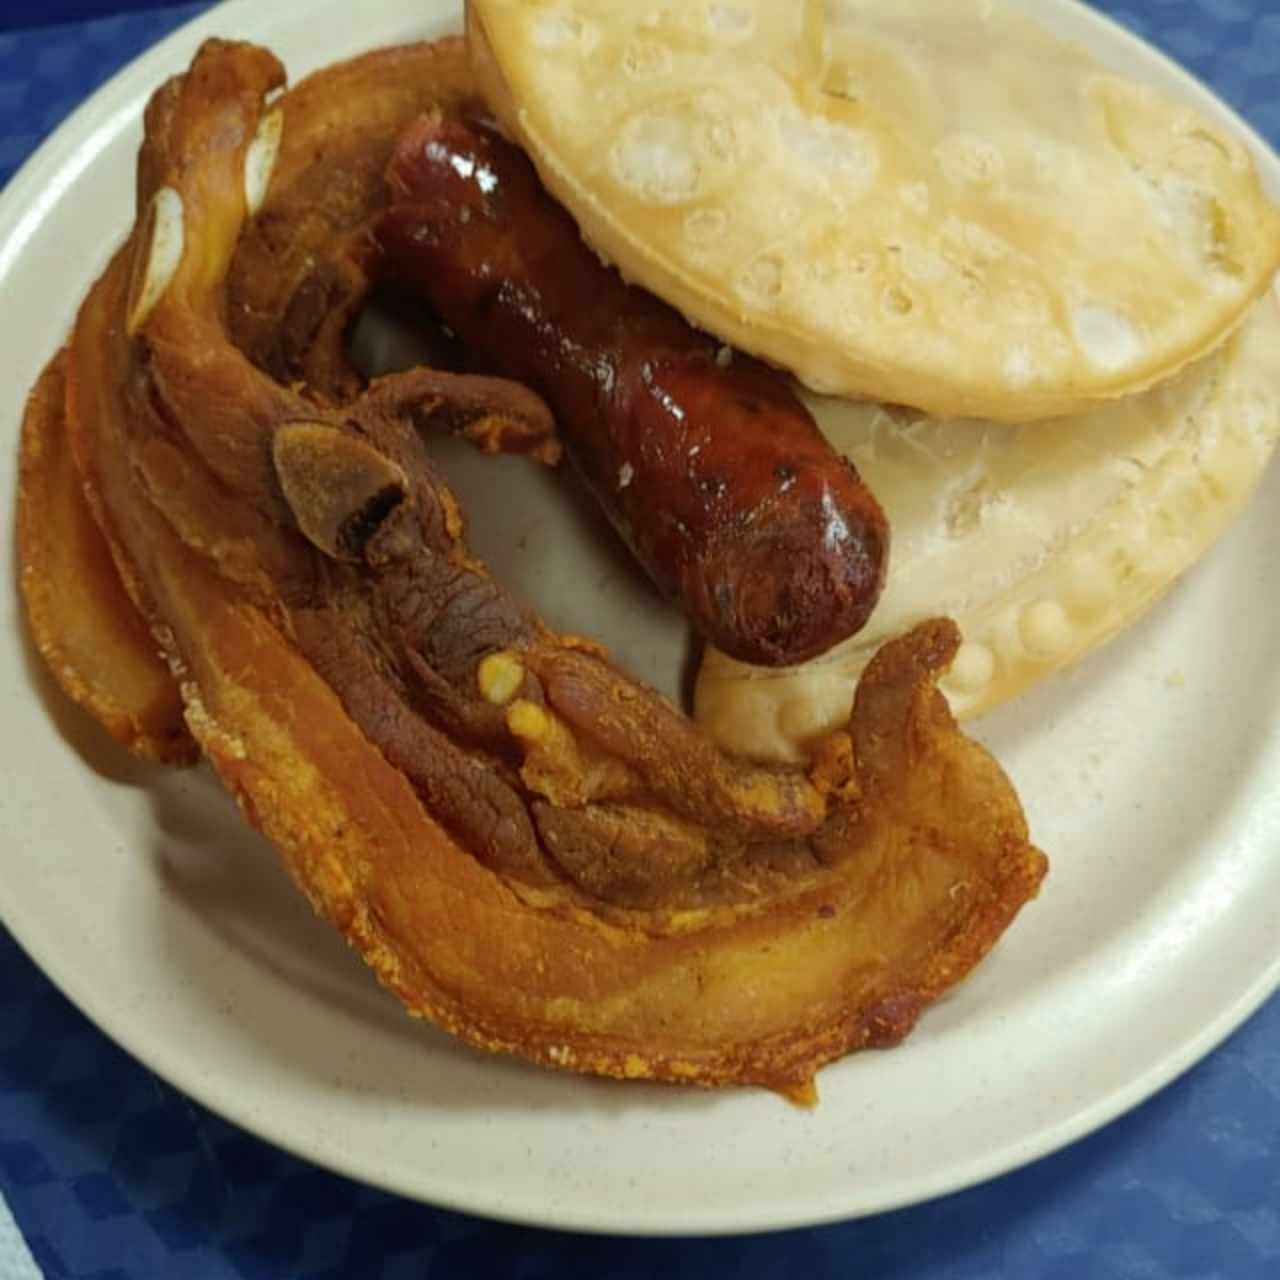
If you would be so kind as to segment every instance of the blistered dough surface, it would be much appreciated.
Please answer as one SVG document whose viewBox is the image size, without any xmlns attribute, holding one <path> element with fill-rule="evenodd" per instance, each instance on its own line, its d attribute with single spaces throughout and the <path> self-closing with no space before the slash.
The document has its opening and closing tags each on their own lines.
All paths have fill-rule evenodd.
<svg viewBox="0 0 1280 1280">
<path fill-rule="evenodd" d="M 1214 346 L 1261 292 L 1280 258 L 1280 220 L 1265 200 L 1244 146 L 1184 106 L 1103 71 L 1083 49 L 1060 41 L 1001 0 L 598 0 L 470 0 L 472 52 L 487 97 L 601 253 L 721 337 L 790 368 L 818 391 L 914 405 L 933 414 L 1025 420 L 1063 414 L 1152 384 Z"/>
<path fill-rule="evenodd" d="M 804 746 L 847 718 L 857 676 L 881 641 L 936 613 L 955 617 L 966 639 L 942 687 L 962 719 L 989 710 L 1041 677 L 1070 663 L 1132 621 L 1213 543 L 1252 492 L 1280 438 L 1280 306 L 1270 294 L 1226 346 L 1155 389 L 1087 413 L 1043 423 L 1034 430 L 972 420 L 938 421 L 874 405 L 814 399 L 815 414 L 834 443 L 850 456 L 882 502 L 895 535 L 886 591 L 868 626 L 852 640 L 802 669 L 770 672 L 741 664 L 709 651 L 695 687 L 696 716 L 719 742 L 765 759 L 800 759 Z"/>
</svg>

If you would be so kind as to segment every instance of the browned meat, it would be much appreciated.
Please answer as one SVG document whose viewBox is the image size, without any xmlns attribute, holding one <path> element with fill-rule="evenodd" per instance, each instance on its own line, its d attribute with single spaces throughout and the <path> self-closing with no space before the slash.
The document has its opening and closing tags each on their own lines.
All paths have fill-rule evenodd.
<svg viewBox="0 0 1280 1280">
<path fill-rule="evenodd" d="M 823 743 L 812 769 L 752 767 L 718 752 L 674 707 L 612 666 L 590 643 L 557 636 L 495 583 L 464 545 L 462 513 L 429 459 L 432 431 L 473 428 L 486 440 L 545 441 L 546 412 L 521 389 L 418 370 L 383 381 L 332 408 L 262 374 L 227 337 L 228 267 L 245 215 L 243 159 L 280 67 L 264 49 L 214 41 L 151 103 L 140 164 L 140 223 L 82 306 L 67 353 L 66 419 L 76 465 L 126 591 L 177 674 L 190 731 L 251 819 L 272 838 L 299 885 L 409 1007 L 473 1043 L 567 1069 L 699 1084 L 759 1083 L 802 1096 L 819 1065 L 850 1050 L 901 1039 L 926 1003 L 962 977 L 994 943 L 1045 873 L 1012 788 L 989 755 L 959 733 L 934 685 L 959 643 L 953 624 L 934 620 L 881 652 L 862 681 L 849 726 Z M 153 220 L 178 212 L 186 249 L 170 274 L 154 250 Z M 461 50 L 445 43 L 436 55 L 456 70 Z"/>
</svg>

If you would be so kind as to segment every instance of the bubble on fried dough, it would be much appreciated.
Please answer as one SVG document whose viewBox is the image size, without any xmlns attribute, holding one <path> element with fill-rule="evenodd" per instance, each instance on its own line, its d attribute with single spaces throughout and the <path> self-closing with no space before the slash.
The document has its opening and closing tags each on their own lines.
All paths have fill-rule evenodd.
<svg viewBox="0 0 1280 1280">
<path fill-rule="evenodd" d="M 1014 668 L 1024 663 L 1027 655 L 1021 627 L 1022 608 L 1016 603 L 1009 603 L 998 609 L 991 618 L 988 632 L 992 648 L 1003 666 Z"/>
<path fill-rule="evenodd" d="M 130 285 L 126 329 L 132 335 L 142 327 L 170 285 L 181 263 L 185 250 L 184 205 L 181 195 L 173 187 L 162 187 L 153 196 L 144 220 Z"/>
<path fill-rule="evenodd" d="M 568 10 L 551 9 L 540 11 L 533 16 L 530 26 L 530 33 L 534 45 L 543 50 L 560 50 L 576 44 L 582 37 L 584 28 L 581 18 Z"/>
<path fill-rule="evenodd" d="M 247 149 L 245 157 L 245 186 L 246 206 L 250 216 L 256 215 L 266 197 L 275 166 L 283 132 L 284 112 L 277 108 L 266 113 L 259 122 L 254 138 Z"/>
<path fill-rule="evenodd" d="M 728 120 L 712 117 L 702 121 L 697 130 L 697 140 L 701 151 L 712 160 L 723 164 L 732 162 L 737 155 L 738 141 L 736 130 Z"/>
<path fill-rule="evenodd" d="M 1106 306 L 1094 303 L 1085 303 L 1074 308 L 1072 314 L 1072 330 L 1077 344 L 1093 366 L 1110 371 L 1120 370 L 1135 362 L 1142 355 L 1143 345 L 1141 336 L 1131 321 L 1119 312 Z"/>
<path fill-rule="evenodd" d="M 782 293 L 784 273 L 783 263 L 777 255 L 768 254 L 752 259 L 740 273 L 736 282 L 738 292 L 745 298 L 758 303 L 774 301 Z"/>
<path fill-rule="evenodd" d="M 869 188 L 880 168 L 878 151 L 871 137 L 861 130 L 802 115 L 798 113 L 782 113 L 776 121 L 781 146 L 811 180 L 835 187 L 844 201 L 857 199 Z"/>
<path fill-rule="evenodd" d="M 967 640 L 960 646 L 947 677 L 947 684 L 963 694 L 973 694 L 989 684 L 996 672 L 996 657 L 990 648 L 983 644 Z"/>
<path fill-rule="evenodd" d="M 710 245 L 723 236 L 727 230 L 728 219 L 723 209 L 714 207 L 703 207 L 689 211 L 683 222 L 684 233 L 690 242 L 699 245 Z"/>
<path fill-rule="evenodd" d="M 642 80 L 655 80 L 667 74 L 671 70 L 672 60 L 670 51 L 664 46 L 652 40 L 636 39 L 629 43 L 623 53 L 622 64 L 624 73 L 633 79 Z"/>
<path fill-rule="evenodd" d="M 1223 441 L 1212 454 L 1203 461 L 1203 470 L 1205 477 L 1216 494 L 1221 495 L 1229 493 L 1238 486 L 1246 460 L 1243 449 Z"/>
<path fill-rule="evenodd" d="M 647 201 L 658 204 L 678 204 L 690 199 L 697 194 L 701 176 L 701 168 L 688 117 L 671 111 L 657 110 L 637 115 L 627 122 L 621 135 L 610 150 L 610 165 L 615 176 L 629 191 Z"/>
<path fill-rule="evenodd" d="M 1014 386 L 1024 386 L 1034 381 L 1037 374 L 1035 359 L 1029 348 L 1024 343 L 1016 343 L 1008 349 L 1004 364 L 1004 374 L 1007 382 Z"/>
<path fill-rule="evenodd" d="M 750 35 L 755 25 L 754 14 L 750 8 L 740 4 L 720 3 L 712 3 L 707 8 L 706 29 L 714 36 L 731 40 L 744 39 Z"/>
<path fill-rule="evenodd" d="M 1080 551 L 1068 559 L 1064 576 L 1064 597 L 1077 612 L 1094 613 L 1104 608 L 1114 593 L 1114 582 L 1103 560 L 1092 551 Z"/>
<path fill-rule="evenodd" d="M 1073 641 L 1073 628 L 1066 612 L 1060 603 L 1054 600 L 1039 600 L 1027 606 L 1019 616 L 1019 630 L 1022 641 L 1028 652 L 1036 656 L 1053 657 L 1068 650 Z"/>
</svg>

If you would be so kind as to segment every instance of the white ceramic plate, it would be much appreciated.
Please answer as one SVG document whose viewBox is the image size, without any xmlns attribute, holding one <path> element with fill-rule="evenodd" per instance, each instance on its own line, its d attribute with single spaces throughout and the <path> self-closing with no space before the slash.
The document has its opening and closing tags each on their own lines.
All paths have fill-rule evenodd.
<svg viewBox="0 0 1280 1280">
<path fill-rule="evenodd" d="M 107 1032 L 166 1079 L 248 1129 L 326 1166 L 430 1202 L 549 1225 L 630 1232 L 735 1231 L 817 1222 L 903 1205 L 994 1175 L 1056 1148 L 1132 1106 L 1212 1048 L 1274 989 L 1280 976 L 1280 734 L 1280 613 L 1271 604 L 1280 521 L 1280 469 L 1274 468 L 1244 521 L 1148 620 L 1083 666 L 978 727 L 1015 779 L 1053 868 L 1045 890 L 976 975 L 930 1013 L 904 1048 L 854 1057 L 821 1073 L 822 1106 L 806 1114 L 762 1092 L 709 1094 L 581 1080 L 479 1055 L 406 1018 L 292 890 L 267 846 L 244 828 L 208 773 L 151 772 L 123 758 L 52 690 L 25 640 L 15 591 L 0 601 L 0 915 L 41 966 Z M 211 33 L 254 38 L 274 47 L 297 75 L 366 47 L 446 31 L 458 20 L 448 0 L 363 0 L 358 8 L 340 0 L 233 0 L 167 40 L 117 77 L 58 130 L 0 199 L 0 398 L 8 440 L 0 455 L 0 494 L 12 494 L 15 440 L 23 397 L 130 218 L 133 162 L 144 98 Z M 1027 6 L 1095 47 L 1107 61 L 1227 114 L 1174 68 L 1117 29 L 1065 0 Z M 1280 190 L 1280 162 L 1263 157 L 1269 179 Z M 11 519 L 0 523 L 10 561 Z"/>
</svg>

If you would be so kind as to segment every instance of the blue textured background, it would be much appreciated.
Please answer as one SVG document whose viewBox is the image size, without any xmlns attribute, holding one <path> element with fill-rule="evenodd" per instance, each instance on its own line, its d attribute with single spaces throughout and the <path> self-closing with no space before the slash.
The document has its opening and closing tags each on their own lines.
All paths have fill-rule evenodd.
<svg viewBox="0 0 1280 1280">
<path fill-rule="evenodd" d="M 865 1277 L 893 1280 L 1220 1280 L 1280 1278 L 1280 1000 L 1274 1000 L 1215 1054 L 1148 1103 L 1072 1148 L 992 1183 L 915 1208 L 839 1226 L 740 1239 L 619 1241 L 500 1225 L 419 1206 L 314 1169 L 214 1117 L 150 1074 L 92 1028 L 0 930 L 0 1187 L 48 1280 L 72 1277 L 100 1280 L 350 1280 L 461 1276 L 547 1278 L 579 1273 L 608 1277 Z M 77 102 L 133 56 L 205 5 L 157 8 L 157 0 L 133 0 L 137 12 L 58 28 L 33 25 L 123 7 L 83 0 L 37 6 L 0 2 L 0 183 Z M 1278 145 L 1280 133 L 1280 0 L 1143 0 L 1100 6 L 1195 70 Z"/>
</svg>

